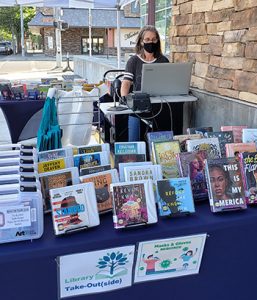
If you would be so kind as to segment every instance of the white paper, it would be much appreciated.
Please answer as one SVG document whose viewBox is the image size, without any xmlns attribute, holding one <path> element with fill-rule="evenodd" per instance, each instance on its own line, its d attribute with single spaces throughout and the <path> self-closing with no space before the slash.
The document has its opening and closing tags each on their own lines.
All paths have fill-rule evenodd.
<svg viewBox="0 0 257 300">
<path fill-rule="evenodd" d="M 60 299 L 73 296 L 80 295 L 104 292 L 131 286 L 132 282 L 132 270 L 135 248 L 134 244 L 129 246 L 126 246 L 102 250 L 82 253 L 63 256 L 59 257 L 59 293 Z"/>
<path fill-rule="evenodd" d="M 139 243 L 135 271 L 134 282 L 139 282 L 163 279 L 188 275 L 199 273 L 200 266 L 205 242 L 206 238 L 206 234 L 200 234 L 198 235 L 186 236 L 168 239 L 156 240 L 148 241 Z"/>
</svg>

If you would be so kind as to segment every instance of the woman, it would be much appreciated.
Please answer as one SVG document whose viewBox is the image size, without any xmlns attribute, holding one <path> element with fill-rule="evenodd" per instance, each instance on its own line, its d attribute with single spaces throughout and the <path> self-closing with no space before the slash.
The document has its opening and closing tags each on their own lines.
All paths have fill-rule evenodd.
<svg viewBox="0 0 257 300">
<path fill-rule="evenodd" d="M 214 195 L 214 199 L 217 200 L 227 200 L 231 198 L 230 192 L 229 190 L 231 187 L 231 182 L 227 172 L 225 172 L 223 168 L 218 165 L 214 165 L 210 167 L 210 177 L 211 187 Z"/>
<path fill-rule="evenodd" d="M 124 76 L 121 87 L 121 96 L 125 96 L 129 93 L 132 83 L 133 85 L 133 91 L 140 91 L 141 89 L 142 65 L 145 63 L 166 63 L 170 61 L 162 54 L 159 34 L 157 30 L 154 26 L 147 25 L 142 28 L 139 33 L 136 41 L 136 45 L 135 49 L 137 53 L 131 57 L 128 61 L 126 66 Z"/>
<path fill-rule="evenodd" d="M 131 57 L 127 62 L 121 87 L 121 96 L 127 96 L 130 91 L 140 91 L 141 89 L 142 65 L 145 63 L 167 63 L 170 61 L 162 54 L 161 47 L 160 38 L 159 34 L 157 30 L 154 26 L 147 25 L 142 28 L 139 33 L 136 42 L 136 46 L 135 48 L 136 54 Z M 140 140 L 140 121 L 138 118 L 130 116 L 128 124 L 128 141 L 135 141 Z"/>
</svg>

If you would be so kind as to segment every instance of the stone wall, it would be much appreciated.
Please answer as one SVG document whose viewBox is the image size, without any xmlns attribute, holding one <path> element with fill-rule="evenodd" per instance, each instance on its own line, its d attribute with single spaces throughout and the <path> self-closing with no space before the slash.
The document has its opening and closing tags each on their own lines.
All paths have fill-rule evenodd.
<svg viewBox="0 0 257 300">
<path fill-rule="evenodd" d="M 55 43 L 55 29 L 53 28 L 49 28 L 45 27 L 41 32 L 42 32 L 43 42 L 43 50 L 46 55 L 53 56 L 55 55 L 55 50 L 56 46 Z M 53 47 L 51 50 L 48 46 L 48 37 L 52 37 L 53 41 Z"/>
<path fill-rule="evenodd" d="M 194 61 L 191 86 L 196 88 L 228 97 L 234 98 L 253 103 L 257 103 L 257 0 L 173 0 L 173 12 L 171 32 L 171 40 L 172 48 L 171 61 L 177 62 L 186 61 Z"/>
</svg>

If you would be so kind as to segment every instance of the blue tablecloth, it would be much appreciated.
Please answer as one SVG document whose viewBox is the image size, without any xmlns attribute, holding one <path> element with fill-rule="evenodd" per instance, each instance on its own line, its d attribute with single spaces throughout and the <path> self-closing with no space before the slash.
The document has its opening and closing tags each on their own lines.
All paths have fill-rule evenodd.
<svg viewBox="0 0 257 300">
<path fill-rule="evenodd" d="M 209 236 L 206 242 L 200 273 L 196 275 L 136 284 L 128 288 L 106 293 L 70 298 L 68 299 L 131 300 L 145 299 L 150 300 L 162 299 L 181 300 L 252 300 L 256 298 L 256 279 L 257 261 L 254 256 L 257 251 L 257 208 L 249 208 L 245 211 L 233 212 L 217 215 L 211 214 L 208 203 L 198 203 L 195 215 L 173 219 L 161 219 L 157 224 L 144 228 L 135 228 L 124 231 L 117 231 L 113 227 L 111 214 L 102 216 L 100 226 L 86 231 L 61 237 L 55 237 L 53 233 L 52 224 L 50 216 L 45 216 L 45 231 L 43 237 L 38 240 L 0 245 L 0 275 L 1 299 L 6 300 L 22 299 L 27 300 L 57 300 L 57 272 L 56 257 L 61 255 L 103 249 L 110 247 L 121 246 L 147 240 L 173 237 L 207 232 Z"/>
<path fill-rule="evenodd" d="M 37 112 L 43 108 L 45 100 L 23 100 L 17 101 L 9 100 L 0 100 L 0 107 L 2 110 L 6 120 L 10 133 L 12 143 L 18 143 L 20 135 L 23 129 L 31 117 Z M 37 132 L 37 128 L 35 128 L 35 132 Z M 30 137 L 35 137 L 34 135 Z"/>
</svg>

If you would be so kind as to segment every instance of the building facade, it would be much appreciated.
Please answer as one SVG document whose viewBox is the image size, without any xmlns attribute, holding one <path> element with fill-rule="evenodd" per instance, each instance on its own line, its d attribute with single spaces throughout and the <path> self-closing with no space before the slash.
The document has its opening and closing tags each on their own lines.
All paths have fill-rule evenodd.
<svg viewBox="0 0 257 300">
<path fill-rule="evenodd" d="M 117 51 L 117 28 L 116 10 L 98 9 L 91 9 L 91 17 L 88 9 L 62 9 L 62 21 L 68 24 L 68 28 L 61 31 L 62 52 L 64 55 L 68 53 L 72 55 L 89 54 L 89 35 L 90 37 L 89 31 L 90 19 L 91 21 L 91 32 L 92 54 L 97 55 L 101 54 L 108 55 L 115 55 Z M 43 39 L 43 52 L 47 55 L 55 55 L 55 38 L 54 15 L 53 9 L 49 8 L 42 8 L 37 11 L 36 15 L 29 24 L 29 27 L 32 33 L 41 35 Z M 140 28 L 140 22 L 139 5 L 137 11 L 132 5 L 128 5 L 121 12 L 121 18 L 120 22 L 121 26 L 121 50 L 123 54 L 127 52 L 132 52 L 135 44 L 135 40 Z"/>
</svg>

